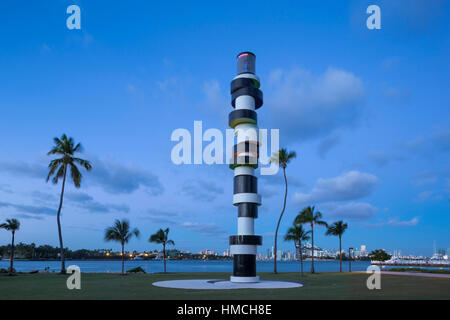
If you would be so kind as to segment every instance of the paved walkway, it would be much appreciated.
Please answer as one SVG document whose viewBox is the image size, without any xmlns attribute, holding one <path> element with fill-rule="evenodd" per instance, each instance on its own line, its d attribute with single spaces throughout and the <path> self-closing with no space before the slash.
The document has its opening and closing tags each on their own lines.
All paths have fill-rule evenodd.
<svg viewBox="0 0 450 320">
<path fill-rule="evenodd" d="M 400 275 L 411 276 L 422 277 L 441 278 L 445 278 L 450 279 L 450 274 L 442 274 L 430 273 L 410 272 L 403 272 L 385 271 L 380 272 L 383 274 L 394 275 Z"/>
<path fill-rule="evenodd" d="M 228 289 L 240 289 L 244 288 L 261 289 L 275 289 L 290 288 L 300 287 L 304 286 L 300 283 L 295 282 L 279 281 L 270 281 L 262 280 L 258 282 L 252 283 L 234 283 L 230 281 L 226 280 L 174 280 L 170 281 L 161 281 L 152 283 L 154 286 L 170 288 L 187 289 L 217 289 L 221 290 Z"/>
</svg>

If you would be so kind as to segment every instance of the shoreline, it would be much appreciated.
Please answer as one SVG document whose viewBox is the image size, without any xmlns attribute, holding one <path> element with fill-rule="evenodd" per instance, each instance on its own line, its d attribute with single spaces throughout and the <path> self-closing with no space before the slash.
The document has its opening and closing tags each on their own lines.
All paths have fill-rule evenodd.
<svg viewBox="0 0 450 320">
<path fill-rule="evenodd" d="M 233 259 L 226 258 L 228 259 L 170 259 L 166 259 L 166 261 L 233 261 Z M 65 259 L 65 261 L 121 261 L 121 259 L 110 259 L 112 258 L 104 259 L 95 259 L 91 258 L 89 259 Z M 14 261 L 60 261 L 60 259 L 32 259 L 14 258 Z M 163 259 L 124 259 L 124 261 L 163 261 Z M 333 259 L 314 259 L 315 262 L 339 262 L 339 260 Z M 277 262 L 295 262 L 300 263 L 300 260 L 277 260 Z M 371 262 L 368 260 L 352 260 L 351 263 L 367 262 Z M 275 260 L 256 260 L 262 262 L 272 262 Z M 313 260 L 309 258 L 307 259 L 303 259 L 303 262 L 310 262 Z M 2 258 L 0 261 L 10 261 L 10 258 Z M 342 263 L 348 263 L 350 260 L 343 260 Z"/>
</svg>

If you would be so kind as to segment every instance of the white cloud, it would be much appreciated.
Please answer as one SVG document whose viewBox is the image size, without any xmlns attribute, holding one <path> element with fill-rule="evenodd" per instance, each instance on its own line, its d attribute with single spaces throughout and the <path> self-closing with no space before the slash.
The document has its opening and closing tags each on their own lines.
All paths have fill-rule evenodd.
<svg viewBox="0 0 450 320">
<path fill-rule="evenodd" d="M 136 167 L 132 165 L 125 165 L 112 161 L 102 161 L 96 158 L 91 161 L 93 167 L 91 172 L 89 174 L 85 174 L 86 180 L 102 187 L 106 192 L 114 194 L 130 194 L 142 187 L 147 192 L 152 195 L 159 195 L 163 193 L 164 189 L 160 181 L 158 176 L 148 171 Z"/>
<path fill-rule="evenodd" d="M 205 81 L 203 84 L 203 91 L 208 101 L 215 103 L 220 101 L 221 103 L 223 99 L 221 92 L 219 82 L 216 80 L 208 80 L 210 81 Z"/>
<path fill-rule="evenodd" d="M 415 226 L 419 223 L 419 218 L 415 217 L 409 220 L 399 220 L 399 218 L 398 217 L 394 217 L 385 222 L 376 223 L 365 225 L 365 227 L 381 227 L 385 226 L 402 227 L 406 227 Z"/>
<path fill-rule="evenodd" d="M 125 88 L 126 92 L 130 93 L 131 94 L 137 93 L 136 92 L 136 86 L 130 83 L 128 84 L 127 84 Z"/>
<path fill-rule="evenodd" d="M 418 224 L 419 220 L 418 216 L 411 219 L 412 220 L 401 221 L 396 218 L 392 219 L 387 222 L 388 225 L 395 226 L 414 226 Z"/>
<path fill-rule="evenodd" d="M 226 234 L 226 230 L 214 223 L 208 223 L 188 222 L 184 222 L 180 224 L 180 226 L 192 232 L 196 233 L 200 233 L 201 235 L 215 237 Z"/>
<path fill-rule="evenodd" d="M 267 103 L 272 107 L 267 109 L 271 127 L 283 129 L 279 132 L 283 140 L 305 140 L 325 136 L 340 128 L 353 126 L 360 115 L 360 110 L 365 98 L 365 93 L 362 81 L 351 72 L 330 67 L 322 74 L 314 75 L 305 70 L 295 68 L 288 71 L 279 69 L 271 72 L 265 91 Z"/>
<path fill-rule="evenodd" d="M 436 191 L 427 190 L 426 191 L 420 192 L 416 198 L 415 199 L 416 202 L 423 202 L 435 200 L 441 200 L 442 198 L 443 197 L 435 192 Z"/>
<path fill-rule="evenodd" d="M 337 177 L 327 179 L 323 178 L 319 178 L 312 190 L 308 193 L 300 193 L 298 192 L 294 193 L 294 201 L 298 203 L 315 203 L 337 201 L 344 201 L 360 199 L 371 194 L 375 186 L 378 182 L 378 178 L 372 174 L 355 171 L 350 171 Z"/>
<path fill-rule="evenodd" d="M 420 172 L 414 175 L 411 181 L 412 184 L 417 187 L 429 184 L 433 184 L 433 183 L 437 182 L 438 178 L 437 177 L 437 172 L 426 170 L 427 171 Z"/>
<path fill-rule="evenodd" d="M 200 201 L 212 201 L 216 199 L 220 195 L 224 192 L 222 187 L 216 184 L 212 181 L 198 180 L 189 180 L 184 183 L 181 187 L 181 194 L 185 195 L 195 200 Z"/>
<path fill-rule="evenodd" d="M 332 217 L 336 219 L 347 219 L 360 221 L 363 220 L 367 220 L 373 217 L 377 213 L 377 208 L 368 203 L 358 202 L 351 202 L 346 204 L 338 204 L 334 203 L 325 205 L 323 207 L 324 209 L 323 214 L 328 217 Z"/>
<path fill-rule="evenodd" d="M 385 89 L 383 93 L 387 100 L 396 104 L 402 105 L 406 105 L 410 103 L 412 92 L 408 89 L 401 88 L 395 87 L 389 87 Z"/>
<path fill-rule="evenodd" d="M 446 130 L 437 131 L 430 135 L 426 136 L 419 137 L 406 143 L 406 147 L 411 153 L 415 154 L 419 154 L 425 157 L 429 158 L 447 156 L 450 152 L 450 129 L 444 129 Z"/>
<path fill-rule="evenodd" d="M 318 155 L 323 159 L 324 159 L 326 155 L 332 148 L 338 144 L 340 140 L 340 136 L 338 132 L 334 132 L 322 140 L 319 144 L 317 150 Z"/>
<path fill-rule="evenodd" d="M 369 159 L 378 166 L 381 167 L 385 165 L 389 162 L 389 157 L 384 153 L 382 152 L 372 151 L 368 153 L 368 155 Z"/>
</svg>

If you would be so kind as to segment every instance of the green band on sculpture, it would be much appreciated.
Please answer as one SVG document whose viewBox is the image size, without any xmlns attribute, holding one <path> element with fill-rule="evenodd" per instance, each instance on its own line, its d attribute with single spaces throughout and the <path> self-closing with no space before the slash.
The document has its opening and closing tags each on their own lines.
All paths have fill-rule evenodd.
<svg viewBox="0 0 450 320">
<path fill-rule="evenodd" d="M 257 123 L 257 121 L 253 119 L 249 118 L 240 118 L 232 120 L 229 122 L 229 126 L 232 128 L 235 128 L 237 125 L 245 123 L 254 124 L 256 125 Z"/>
</svg>

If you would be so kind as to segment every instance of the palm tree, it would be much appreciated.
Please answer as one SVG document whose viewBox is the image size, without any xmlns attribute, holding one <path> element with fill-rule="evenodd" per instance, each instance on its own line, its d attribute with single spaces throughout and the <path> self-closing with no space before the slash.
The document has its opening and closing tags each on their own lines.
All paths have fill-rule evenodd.
<svg viewBox="0 0 450 320">
<path fill-rule="evenodd" d="M 285 241 L 294 241 L 295 246 L 299 249 L 300 253 L 301 275 L 303 278 L 303 264 L 302 241 L 306 241 L 310 239 L 309 235 L 312 231 L 307 231 L 303 229 L 303 225 L 301 224 L 295 224 L 294 222 L 294 225 L 288 229 L 288 230 L 284 238 Z"/>
<path fill-rule="evenodd" d="M 280 223 L 284 213 L 285 212 L 287 195 L 288 189 L 288 185 L 286 175 L 286 169 L 287 165 L 290 161 L 292 159 L 296 157 L 295 151 L 288 152 L 285 148 L 281 148 L 271 159 L 271 163 L 272 162 L 279 164 L 283 170 L 284 179 L 285 183 L 285 192 L 283 206 L 277 225 L 275 233 L 274 242 L 274 273 L 277 273 L 277 269 L 276 265 L 277 259 L 277 237 Z"/>
<path fill-rule="evenodd" d="M 130 231 L 130 224 L 128 220 L 124 219 L 121 221 L 116 219 L 113 227 L 108 227 L 105 231 L 105 238 L 104 236 L 105 241 L 113 241 L 120 242 L 122 251 L 121 250 L 122 256 L 121 254 L 122 260 L 122 275 L 124 275 L 124 263 L 125 253 L 124 248 L 125 244 L 129 242 L 129 241 L 133 236 L 139 237 L 140 231 L 136 228 Z"/>
<path fill-rule="evenodd" d="M 295 219 L 294 223 L 302 224 L 309 223 L 311 228 L 312 255 L 311 272 L 312 273 L 314 273 L 314 250 L 315 252 L 314 245 L 314 225 L 319 225 L 328 227 L 328 226 L 326 222 L 321 220 L 322 216 L 322 213 L 318 212 L 319 211 L 315 212 L 315 207 L 313 206 L 309 206 L 305 208 L 304 208 L 300 213 Z"/>
<path fill-rule="evenodd" d="M 170 244 L 171 245 L 175 245 L 174 241 L 168 239 L 169 227 L 164 230 L 160 229 L 154 234 L 150 236 L 149 241 L 150 242 L 161 244 L 163 245 L 163 253 L 164 269 L 164 273 L 166 273 L 166 245 Z"/>
<path fill-rule="evenodd" d="M 0 224 L 0 228 L 2 228 L 8 231 L 12 232 L 11 253 L 10 258 L 10 262 L 9 275 L 12 275 L 14 272 L 13 266 L 14 260 L 14 252 L 15 246 L 14 248 L 15 233 L 20 227 L 20 222 L 16 219 L 7 219 L 5 223 Z"/>
<path fill-rule="evenodd" d="M 326 235 L 331 235 L 340 237 L 339 238 L 339 248 L 340 266 L 340 272 L 342 272 L 342 252 L 341 239 L 343 234 L 348 227 L 348 223 L 344 223 L 341 219 L 341 221 L 334 222 L 331 226 L 329 226 L 326 232 Z"/>
<path fill-rule="evenodd" d="M 55 144 L 47 154 L 48 155 L 57 155 L 62 157 L 51 160 L 48 167 L 49 171 L 46 181 L 48 182 L 53 175 L 52 182 L 56 185 L 58 182 L 59 178 L 63 178 L 62 187 L 60 197 L 60 201 L 57 213 L 57 219 L 58 233 L 60 246 L 61 268 L 61 273 L 65 274 L 65 261 L 60 218 L 63 201 L 67 171 L 69 167 L 72 180 L 76 188 L 80 188 L 82 177 L 82 175 L 77 166 L 77 164 L 89 171 L 90 171 L 92 167 L 89 161 L 74 157 L 74 154 L 82 151 L 82 147 L 80 143 L 75 145 L 73 138 L 68 138 L 64 133 L 61 138 L 54 137 Z"/>
</svg>

